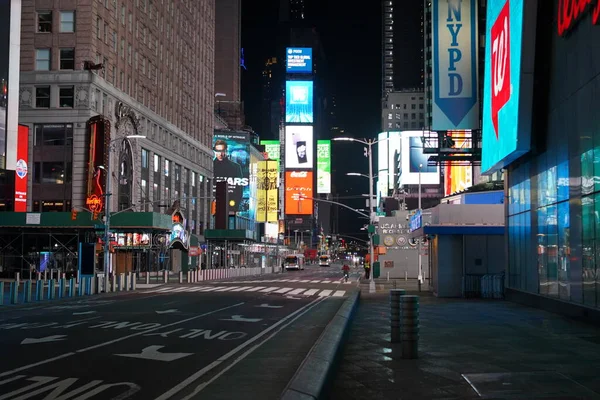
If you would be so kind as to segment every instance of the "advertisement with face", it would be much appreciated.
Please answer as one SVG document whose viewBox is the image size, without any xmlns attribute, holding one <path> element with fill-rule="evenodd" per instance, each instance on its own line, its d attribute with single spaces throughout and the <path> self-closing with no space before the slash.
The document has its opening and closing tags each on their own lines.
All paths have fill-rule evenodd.
<svg viewBox="0 0 600 400">
<path fill-rule="evenodd" d="M 215 134 L 213 137 L 213 148 L 215 156 L 213 161 L 214 177 L 215 182 L 225 181 L 228 183 L 229 203 L 229 210 L 243 213 L 248 211 L 250 195 L 249 178 L 250 155 L 248 150 L 249 142 L 249 138 L 248 134 L 240 133 L 224 134 Z"/>
<path fill-rule="evenodd" d="M 402 170 L 400 179 L 402 185 L 414 185 L 419 183 L 419 177 L 422 184 L 439 184 L 440 180 L 439 167 L 435 165 L 428 165 L 428 158 L 432 155 L 428 154 L 424 154 L 423 150 L 424 146 L 433 147 L 437 145 L 437 139 L 430 139 L 432 143 L 423 143 L 423 131 L 406 131 L 402 132 L 401 145 L 401 158 Z"/>
<path fill-rule="evenodd" d="M 286 123 L 313 123 L 313 81 L 286 81 Z"/>
<path fill-rule="evenodd" d="M 285 129 L 285 169 L 313 169 L 313 126 L 302 126 L 288 125 Z"/>
<path fill-rule="evenodd" d="M 278 161 L 261 161 L 258 163 L 257 188 L 257 201 L 256 222 L 278 222 Z"/>
<path fill-rule="evenodd" d="M 285 176 L 285 215 L 312 215 L 313 211 L 313 171 L 286 171 Z"/>
</svg>

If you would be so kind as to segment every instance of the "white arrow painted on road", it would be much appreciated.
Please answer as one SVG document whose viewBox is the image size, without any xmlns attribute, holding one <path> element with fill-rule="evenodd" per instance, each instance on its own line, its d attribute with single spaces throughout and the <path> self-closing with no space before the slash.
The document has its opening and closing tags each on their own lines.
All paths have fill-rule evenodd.
<svg viewBox="0 0 600 400">
<path fill-rule="evenodd" d="M 95 311 L 86 311 L 84 312 L 75 312 L 71 315 L 82 315 L 93 314 L 97 312 Z"/>
<path fill-rule="evenodd" d="M 51 335 L 53 336 L 49 336 L 41 338 L 27 338 L 22 341 L 21 344 L 33 344 L 51 342 L 63 340 L 65 340 L 65 339 L 67 335 Z"/>
<path fill-rule="evenodd" d="M 240 315 L 233 315 L 231 318 L 227 319 L 220 319 L 223 321 L 230 321 L 249 322 L 258 322 L 262 320 L 261 318 L 244 318 Z"/>
<path fill-rule="evenodd" d="M 301 300 L 301 298 L 299 298 L 288 295 L 289 296 L 285 296 L 285 298 L 290 299 Z"/>
<path fill-rule="evenodd" d="M 169 310 L 158 311 L 157 309 L 156 313 L 159 314 L 165 314 L 178 312 L 178 310 L 176 309 L 167 309 Z"/>
<path fill-rule="evenodd" d="M 284 306 L 273 306 L 266 303 L 264 303 L 262 304 L 254 307 L 264 308 L 268 308 L 275 309 L 281 308 Z"/>
<path fill-rule="evenodd" d="M 143 349 L 141 353 L 137 354 L 114 354 L 117 356 L 143 359 L 169 362 L 194 354 L 192 353 L 162 353 L 157 351 L 165 346 L 152 345 L 154 346 L 149 346 Z"/>
</svg>

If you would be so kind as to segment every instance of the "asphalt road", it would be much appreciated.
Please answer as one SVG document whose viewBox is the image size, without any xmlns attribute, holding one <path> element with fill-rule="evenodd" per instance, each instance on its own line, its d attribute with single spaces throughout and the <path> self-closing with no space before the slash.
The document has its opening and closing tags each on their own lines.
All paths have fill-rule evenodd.
<svg viewBox="0 0 600 400">
<path fill-rule="evenodd" d="M 334 264 L 331 268 L 309 267 L 304 271 L 233 280 L 184 285 L 165 285 L 135 292 L 101 295 L 80 299 L 0 309 L 0 400 L 17 399 L 68 399 L 72 400 L 99 399 L 222 399 L 243 397 L 247 399 L 277 399 L 312 346 L 344 300 L 356 288 L 356 273 L 351 283 L 341 282 L 340 266 Z"/>
</svg>

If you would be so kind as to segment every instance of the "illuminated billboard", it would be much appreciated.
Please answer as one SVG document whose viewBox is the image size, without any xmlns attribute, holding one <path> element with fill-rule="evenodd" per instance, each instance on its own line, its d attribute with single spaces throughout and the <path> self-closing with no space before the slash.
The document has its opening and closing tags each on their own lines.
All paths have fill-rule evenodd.
<svg viewBox="0 0 600 400">
<path fill-rule="evenodd" d="M 314 119 L 313 114 L 313 81 L 286 81 L 286 106 L 285 119 L 286 123 L 313 123 Z"/>
<path fill-rule="evenodd" d="M 29 144 L 29 127 L 25 125 L 18 125 L 17 150 L 17 161 L 15 167 L 15 188 L 14 211 L 17 212 L 27 212 L 28 176 L 28 166 Z"/>
<path fill-rule="evenodd" d="M 103 167 L 108 164 L 108 160 L 109 155 L 106 143 L 110 142 L 111 122 L 103 116 L 95 116 L 88 120 L 89 146 L 87 162 L 87 173 L 86 208 L 92 212 L 93 219 L 97 219 L 99 214 L 104 208 L 104 194 L 106 191 L 106 171 Z"/>
<path fill-rule="evenodd" d="M 280 142 L 277 140 L 262 140 L 261 139 L 260 144 L 265 146 L 265 151 L 268 155 L 269 159 L 279 161 L 280 159 Z"/>
<path fill-rule="evenodd" d="M 278 222 L 278 161 L 261 161 L 258 163 L 257 186 L 257 197 L 256 218 L 256 222 Z"/>
<path fill-rule="evenodd" d="M 229 211 L 244 213 L 248 211 L 250 199 L 249 172 L 250 165 L 249 142 L 249 135 L 244 133 L 237 133 L 225 134 L 213 134 L 213 148 L 215 156 L 213 161 L 214 179 L 214 183 L 224 181 L 228 182 Z"/>
<path fill-rule="evenodd" d="M 317 193 L 322 194 L 331 194 L 331 140 L 317 140 L 317 159 L 316 163 L 317 175 Z"/>
<path fill-rule="evenodd" d="M 285 171 L 285 215 L 312 215 L 313 211 L 313 171 Z"/>
<path fill-rule="evenodd" d="M 289 125 L 285 127 L 285 169 L 312 169 L 314 161 L 313 146 L 313 126 L 297 125 Z"/>
<path fill-rule="evenodd" d="M 447 165 L 444 170 L 444 195 L 448 196 L 452 194 L 464 191 L 473 185 L 473 166 L 467 165 L 468 161 L 464 161 L 462 165 Z M 457 131 L 453 132 L 449 131 L 448 134 L 453 140 L 454 144 L 453 148 L 461 149 L 462 148 L 470 148 L 471 138 L 471 132 L 463 132 Z M 457 153 L 452 156 L 460 156 L 460 153 Z"/>
<path fill-rule="evenodd" d="M 312 48 L 286 48 L 286 71 L 288 74 L 295 73 L 312 73 Z"/>
<path fill-rule="evenodd" d="M 395 154 L 400 153 L 401 145 L 401 140 L 400 140 L 402 132 L 394 131 L 390 132 L 383 132 L 379 133 L 377 146 L 378 160 L 377 166 L 378 186 L 378 195 L 388 196 L 388 191 L 394 189 L 394 180 L 398 171 L 397 170 L 398 165 L 394 162 Z"/>
<path fill-rule="evenodd" d="M 428 165 L 428 158 L 432 155 L 423 153 L 423 147 L 437 147 L 437 138 L 428 138 L 429 142 L 423 143 L 424 131 L 405 131 L 401 133 L 401 170 L 400 181 L 401 185 L 415 185 L 419 183 L 419 177 L 422 184 L 440 184 L 440 179 L 439 166 Z"/>
<path fill-rule="evenodd" d="M 478 35 L 477 0 L 452 1 L 444 0 L 433 0 L 432 5 L 432 130 L 474 129 L 479 127 L 478 72 Z"/>
<path fill-rule="evenodd" d="M 534 53 L 523 57 L 522 52 L 523 38 L 524 2 L 513 0 L 490 0 L 487 4 L 486 48 L 483 97 L 483 126 L 482 173 L 491 173 L 503 168 L 530 150 L 531 110 L 531 95 L 534 70 L 522 62 L 532 65 Z"/>
</svg>

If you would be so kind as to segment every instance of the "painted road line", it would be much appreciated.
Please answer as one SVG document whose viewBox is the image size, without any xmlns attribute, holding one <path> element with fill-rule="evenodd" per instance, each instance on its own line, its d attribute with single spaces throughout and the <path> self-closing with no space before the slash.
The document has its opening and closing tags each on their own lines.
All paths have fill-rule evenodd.
<svg viewBox="0 0 600 400">
<path fill-rule="evenodd" d="M 333 290 L 324 290 L 319 293 L 319 297 L 326 297 L 330 295 L 331 295 L 332 291 Z"/>
<path fill-rule="evenodd" d="M 215 286 L 213 287 L 209 287 L 208 289 L 204 290 L 204 292 L 208 292 L 217 290 L 218 289 L 222 289 L 227 287 L 223 286 Z"/>
<path fill-rule="evenodd" d="M 299 282 L 304 283 L 308 283 L 311 281 L 309 280 L 301 280 Z"/>
<path fill-rule="evenodd" d="M 333 297 L 343 297 L 346 291 L 342 290 L 337 290 L 333 295 Z"/>
<path fill-rule="evenodd" d="M 37 362 L 0 373 L 0 378 L 7 376 L 42 365 L 88 351 L 103 347 L 135 337 L 143 335 L 153 331 L 155 331 L 186 323 L 197 319 L 245 304 L 243 301 L 239 303 L 224 307 L 195 316 L 164 325 L 149 329 L 129 335 L 121 337 L 105 342 L 81 349 L 66 353 L 61 355 Z"/>
<path fill-rule="evenodd" d="M 170 399 L 179 392 L 192 384 L 206 374 L 241 351 L 272 331 L 273 333 L 260 343 L 252 347 L 240 356 L 209 380 L 197 386 L 192 393 L 184 397 L 182 400 L 191 400 L 201 391 L 212 382 L 219 378 L 226 372 L 258 348 L 294 322 L 314 307 L 325 298 L 317 298 L 301 308 L 286 316 L 276 323 L 270 326 L 253 337 L 232 350 L 207 366 L 199 370 L 154 400 L 165 400 Z"/>
<path fill-rule="evenodd" d="M 306 296 L 311 296 L 317 293 L 320 289 L 311 289 L 307 290 L 307 291 L 302 294 Z"/>
<path fill-rule="evenodd" d="M 321 281 L 319 280 L 313 280 L 315 281 L 310 281 L 310 283 L 321 283 Z"/>
<path fill-rule="evenodd" d="M 263 286 L 259 286 L 257 287 L 253 287 L 247 290 L 246 292 L 253 292 L 266 288 Z"/>
<path fill-rule="evenodd" d="M 241 286 L 243 287 L 239 287 L 231 291 L 233 292 L 237 292 L 244 291 L 251 288 L 250 286 Z"/>
<path fill-rule="evenodd" d="M 290 291 L 294 289 L 295 288 L 283 288 L 281 289 L 280 289 L 274 292 L 275 293 L 280 293 L 282 294 Z"/>
<path fill-rule="evenodd" d="M 296 289 L 288 293 L 288 295 L 296 295 L 301 293 L 307 289 L 304 288 L 298 288 L 300 289 Z"/>
<path fill-rule="evenodd" d="M 235 287 L 227 287 L 220 289 L 215 290 L 215 292 L 223 292 L 228 291 L 239 287 L 237 286 L 233 286 Z"/>
<path fill-rule="evenodd" d="M 273 291 L 279 289 L 279 287 L 268 287 L 268 288 L 260 290 L 260 292 L 264 293 L 268 293 Z"/>
<path fill-rule="evenodd" d="M 320 282 L 322 283 L 336 283 L 336 281 L 324 280 L 322 281 Z"/>
</svg>

